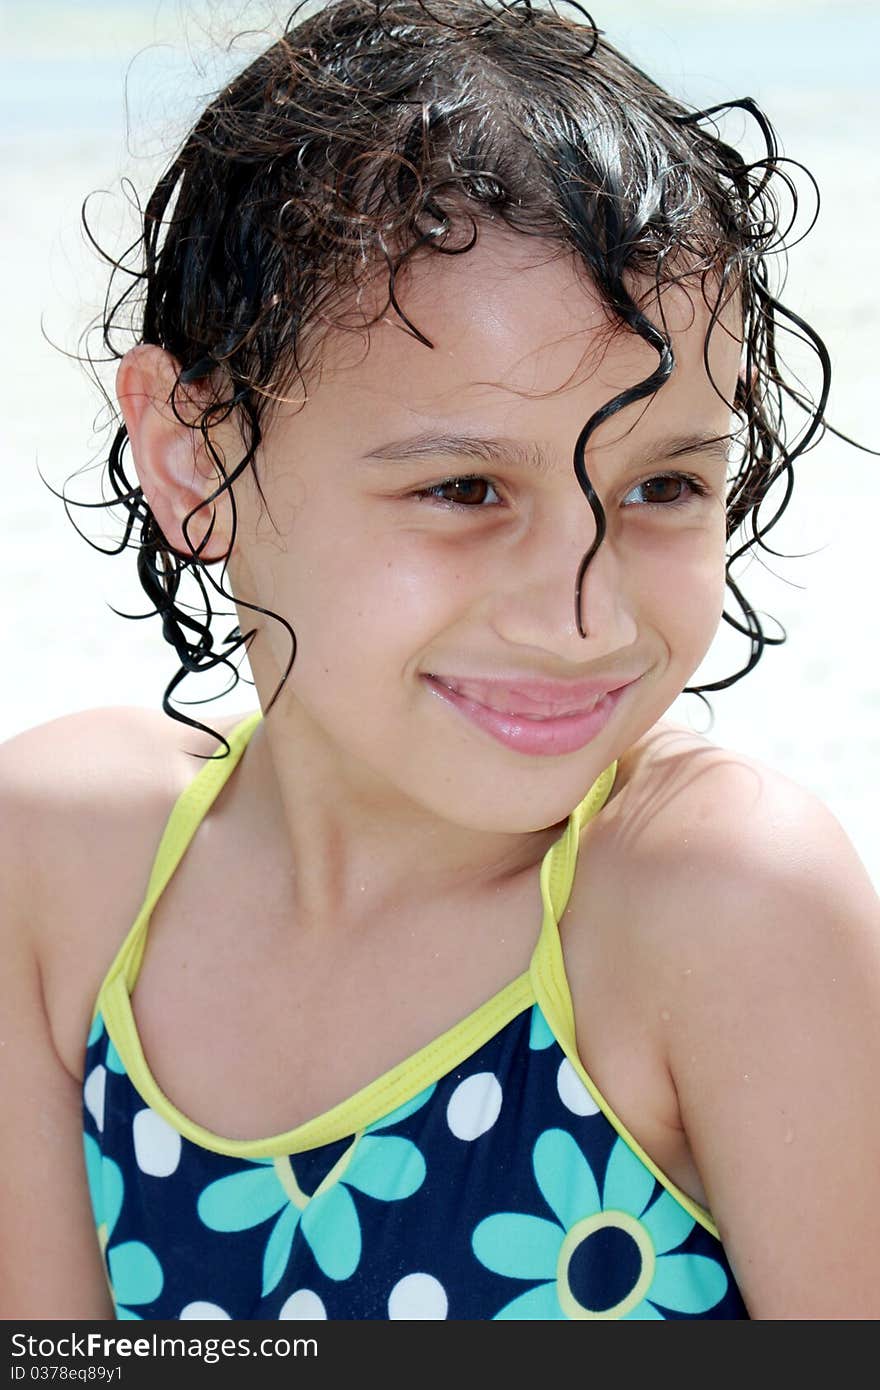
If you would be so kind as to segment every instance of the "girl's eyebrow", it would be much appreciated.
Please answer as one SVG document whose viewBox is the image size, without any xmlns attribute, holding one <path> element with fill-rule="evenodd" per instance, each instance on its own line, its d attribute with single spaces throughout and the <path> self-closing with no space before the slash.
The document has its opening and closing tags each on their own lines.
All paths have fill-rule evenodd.
<svg viewBox="0 0 880 1390">
<path fill-rule="evenodd" d="M 553 471 L 552 451 L 536 442 L 525 442 L 509 437 L 482 436 L 456 433 L 438 434 L 421 433 L 414 436 L 389 440 L 360 456 L 362 460 L 409 461 L 441 455 L 455 456 L 498 464 L 513 463 L 544 475 Z M 670 437 L 653 443 L 648 452 L 638 460 L 648 466 L 695 453 L 712 456 L 727 464 L 732 435 L 713 436 L 689 434 Z"/>
</svg>

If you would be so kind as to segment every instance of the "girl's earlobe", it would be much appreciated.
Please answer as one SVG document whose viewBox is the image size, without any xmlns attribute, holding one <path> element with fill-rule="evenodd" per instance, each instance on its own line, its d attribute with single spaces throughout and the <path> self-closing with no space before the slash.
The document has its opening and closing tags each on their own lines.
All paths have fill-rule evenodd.
<svg viewBox="0 0 880 1390">
<path fill-rule="evenodd" d="M 750 394 L 754 387 L 758 376 L 758 369 L 757 364 L 753 363 L 750 370 L 748 369 L 747 354 L 747 350 L 744 348 L 742 353 L 738 375 L 742 390 L 746 395 Z"/>
<path fill-rule="evenodd" d="M 125 354 L 117 370 L 116 393 L 128 435 L 135 468 L 145 499 L 171 548 L 189 558 L 195 551 L 200 562 L 211 563 L 227 556 L 231 538 L 231 509 L 228 498 L 222 495 L 210 503 L 206 502 L 222 481 L 197 424 L 198 406 L 186 411 L 188 399 L 185 389 L 179 387 L 179 364 L 166 350 L 151 344 L 141 344 Z M 183 524 L 190 511 L 205 503 L 190 519 L 184 536 Z M 211 538 L 199 549 L 209 529 Z"/>
</svg>

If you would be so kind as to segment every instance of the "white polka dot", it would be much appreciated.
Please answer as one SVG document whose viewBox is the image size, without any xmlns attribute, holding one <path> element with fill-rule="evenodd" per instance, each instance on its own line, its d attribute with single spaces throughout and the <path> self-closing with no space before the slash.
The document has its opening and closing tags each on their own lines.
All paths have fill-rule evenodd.
<svg viewBox="0 0 880 1390">
<path fill-rule="evenodd" d="M 574 1114 L 585 1116 L 596 1114 L 599 1108 L 597 1104 L 576 1071 L 568 1058 L 564 1058 L 558 1069 L 557 1076 L 557 1088 L 559 1096 L 564 1105 Z"/>
<path fill-rule="evenodd" d="M 278 1315 L 278 1320 L 315 1320 L 328 1318 L 322 1299 L 314 1291 L 306 1288 L 301 1288 L 292 1293 L 282 1306 Z"/>
<path fill-rule="evenodd" d="M 229 1314 L 218 1305 L 207 1301 L 195 1301 L 186 1305 L 179 1314 L 179 1320 L 231 1320 Z"/>
<path fill-rule="evenodd" d="M 473 1140 L 489 1130 L 495 1123 L 500 1112 L 503 1096 L 502 1089 L 495 1075 L 489 1071 L 471 1075 L 457 1086 L 450 1099 L 447 1109 L 447 1122 L 453 1134 L 461 1140 Z"/>
<path fill-rule="evenodd" d="M 389 1319 L 394 1320 L 441 1320 L 447 1318 L 448 1300 L 444 1287 L 435 1277 L 423 1272 L 415 1272 L 404 1277 L 393 1287 L 388 1302 Z"/>
<path fill-rule="evenodd" d="M 182 1145 L 181 1137 L 164 1118 L 149 1108 L 144 1108 L 135 1115 L 133 1123 L 133 1138 L 136 1160 L 143 1173 L 164 1178 L 175 1172 L 180 1160 Z"/>
<path fill-rule="evenodd" d="M 91 1114 L 98 1129 L 103 1132 L 106 1079 L 106 1070 L 102 1064 L 93 1069 L 85 1081 L 83 1089 L 84 1103 Z"/>
</svg>

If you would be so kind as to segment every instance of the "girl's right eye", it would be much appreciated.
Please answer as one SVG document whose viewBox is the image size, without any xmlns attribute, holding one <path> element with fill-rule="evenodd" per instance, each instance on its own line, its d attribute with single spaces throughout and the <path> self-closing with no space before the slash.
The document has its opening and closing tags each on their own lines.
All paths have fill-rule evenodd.
<svg viewBox="0 0 880 1390">
<path fill-rule="evenodd" d="M 471 509 L 481 509 L 490 499 L 490 493 L 495 497 L 491 505 L 501 501 L 494 487 L 485 477 L 471 476 L 453 478 L 417 492 L 415 497 L 433 500 L 452 506 L 459 506 Z"/>
</svg>

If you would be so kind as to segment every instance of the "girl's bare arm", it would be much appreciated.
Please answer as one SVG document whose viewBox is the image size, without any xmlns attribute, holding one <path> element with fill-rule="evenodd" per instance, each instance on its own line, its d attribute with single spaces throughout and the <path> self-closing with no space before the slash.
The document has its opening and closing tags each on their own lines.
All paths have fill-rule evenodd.
<svg viewBox="0 0 880 1390">
<path fill-rule="evenodd" d="M 0 1173 L 0 1316 L 7 1319 L 108 1319 L 114 1316 L 92 1219 L 83 1154 L 81 1114 L 81 1083 L 65 1068 L 56 1051 L 44 1002 L 36 944 L 34 883 L 52 869 L 40 861 L 42 816 L 34 792 L 28 792 L 27 756 L 34 740 L 21 738 L 0 746 L 0 948 L 3 964 L 0 973 Z"/>
<path fill-rule="evenodd" d="M 880 1240 L 880 1110 L 876 1096 L 880 1068 L 880 903 L 856 852 L 831 812 L 813 796 L 773 773 L 722 757 L 713 774 L 697 780 L 679 807 L 665 852 L 665 890 L 655 898 L 652 942 L 668 942 L 654 959 L 658 1008 L 662 1005 L 669 1063 L 687 1137 L 729 1257 L 752 1317 L 776 1319 L 880 1318 L 875 1256 Z"/>
</svg>

